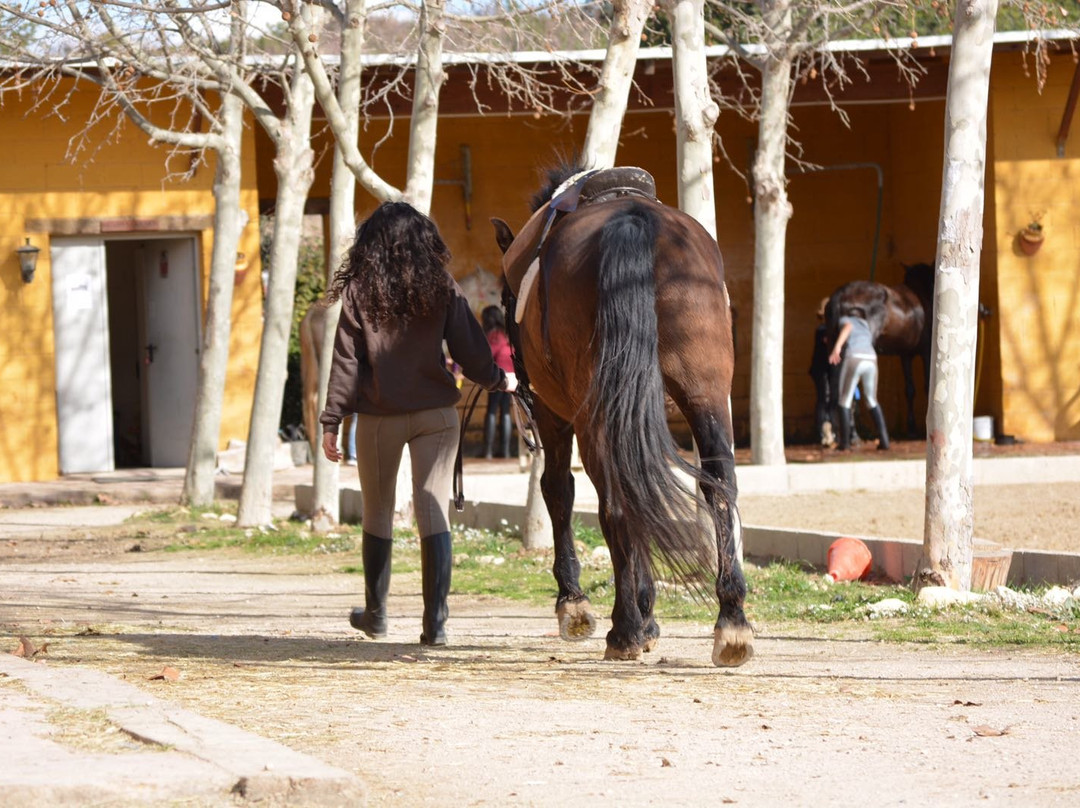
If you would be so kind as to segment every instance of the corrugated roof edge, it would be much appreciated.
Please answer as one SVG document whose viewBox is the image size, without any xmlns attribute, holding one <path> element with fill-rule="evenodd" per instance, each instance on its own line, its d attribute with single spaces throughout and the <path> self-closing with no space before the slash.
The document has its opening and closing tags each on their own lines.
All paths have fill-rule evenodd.
<svg viewBox="0 0 1080 808">
<path fill-rule="evenodd" d="M 443 66 L 463 65 L 544 63 L 602 62 L 606 54 L 605 48 L 561 51 L 520 51 L 507 53 L 477 52 L 444 53 Z M 938 35 L 919 38 L 908 37 L 891 39 L 842 40 L 828 43 L 825 50 L 837 53 L 872 53 L 914 48 L 920 50 L 935 48 L 951 48 L 952 35 Z M 1080 30 L 1055 29 L 1044 31 L 1008 31 L 995 33 L 994 47 L 1003 47 L 1029 44 L 1039 39 L 1051 41 L 1080 40 Z M 366 54 L 361 58 L 364 66 L 408 65 L 415 61 L 415 55 L 389 54 Z M 640 48 L 637 60 L 670 60 L 673 56 L 671 46 Z M 707 59 L 728 56 L 732 51 L 728 46 L 714 45 L 706 48 Z M 29 66 L 16 60 L 0 60 L 0 69 L 23 67 Z M 746 45 L 746 52 L 753 54 L 764 53 L 764 48 L 759 45 Z M 336 54 L 327 54 L 322 57 L 327 64 L 337 63 Z M 270 59 L 263 57 L 251 57 L 248 62 L 254 66 Z M 281 57 L 273 57 L 274 65 L 281 65 Z M 83 66 L 92 68 L 94 60 L 88 60 Z"/>
</svg>

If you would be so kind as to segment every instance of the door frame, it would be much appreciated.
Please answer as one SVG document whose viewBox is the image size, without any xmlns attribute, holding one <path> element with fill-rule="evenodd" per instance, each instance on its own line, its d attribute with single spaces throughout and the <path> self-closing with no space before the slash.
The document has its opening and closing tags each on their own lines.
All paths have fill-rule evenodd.
<svg viewBox="0 0 1080 808">
<path fill-rule="evenodd" d="M 69 470 L 64 468 L 64 429 L 59 398 L 61 391 L 59 376 L 60 366 L 59 345 L 55 345 L 53 362 L 57 394 L 57 448 L 60 473 L 107 472 L 115 470 L 113 444 L 111 356 L 112 351 L 108 319 L 109 302 L 106 277 L 109 270 L 105 248 L 107 243 L 139 241 L 145 242 L 190 241 L 193 263 L 192 279 L 195 305 L 191 316 L 195 318 L 194 338 L 197 364 L 202 345 L 203 318 L 204 308 L 200 232 L 182 231 L 149 231 L 142 233 L 99 234 L 71 236 L 50 235 L 50 254 L 55 247 L 80 246 L 96 248 L 101 262 L 101 281 L 97 299 L 92 301 L 101 311 L 97 326 L 105 330 L 101 336 L 104 343 L 104 380 L 108 398 L 109 415 L 107 419 L 107 461 L 102 468 Z M 57 295 L 61 293 L 54 278 L 51 292 L 54 334 L 56 326 L 55 314 L 58 301 Z M 145 288 L 138 301 L 142 309 L 141 319 L 145 328 L 147 302 Z M 144 450 L 144 456 L 150 456 L 148 445 Z M 150 418 L 149 413 L 144 413 L 145 418 Z M 149 430 L 145 437 L 149 441 Z"/>
</svg>

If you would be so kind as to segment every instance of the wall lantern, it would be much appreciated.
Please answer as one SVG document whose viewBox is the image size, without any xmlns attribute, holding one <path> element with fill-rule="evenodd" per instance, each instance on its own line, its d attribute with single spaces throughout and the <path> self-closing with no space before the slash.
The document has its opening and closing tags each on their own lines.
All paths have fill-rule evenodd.
<svg viewBox="0 0 1080 808">
<path fill-rule="evenodd" d="M 35 272 L 37 260 L 40 249 L 30 244 L 30 239 L 26 237 L 26 244 L 15 249 L 18 256 L 22 278 L 25 283 L 31 283 Z"/>
</svg>

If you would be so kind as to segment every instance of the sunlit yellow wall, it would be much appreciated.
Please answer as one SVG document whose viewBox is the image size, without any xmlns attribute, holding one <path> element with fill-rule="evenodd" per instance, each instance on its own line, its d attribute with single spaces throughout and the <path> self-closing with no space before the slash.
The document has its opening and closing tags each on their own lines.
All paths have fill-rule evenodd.
<svg viewBox="0 0 1080 808">
<path fill-rule="evenodd" d="M 995 241 L 984 246 L 996 250 L 998 258 L 998 315 L 1000 328 L 1001 384 L 997 414 L 1001 431 L 1029 441 L 1080 440 L 1080 122 L 1074 118 L 1064 157 L 1057 157 L 1056 140 L 1075 66 L 1069 57 L 1055 58 L 1050 67 L 1046 86 L 1040 95 L 1029 67 L 1026 72 L 1019 54 L 998 56 L 992 77 Z M 1018 250 L 1017 233 L 1039 214 L 1045 231 L 1045 241 L 1036 255 L 1028 257 Z"/>
<path fill-rule="evenodd" d="M 0 459 L 0 482 L 46 480 L 58 476 L 58 430 L 56 410 L 49 233 L 27 233 L 26 220 L 213 215 L 213 161 L 198 168 L 193 179 L 179 183 L 167 180 L 166 150 L 149 145 L 146 136 L 125 122 L 117 131 L 110 125 L 99 125 L 88 133 L 89 148 L 70 160 L 71 140 L 91 112 L 94 96 L 88 90 L 72 93 L 61 120 L 31 107 L 29 99 L 7 95 L 0 104 L 0 146 L 7 157 L 0 179 Z M 261 327 L 261 317 L 254 151 L 249 133 L 243 203 L 251 218 L 240 247 L 250 268 L 238 282 L 233 307 L 233 330 L 221 437 L 246 437 Z M 27 285 L 21 280 L 14 250 L 29 235 L 40 251 L 35 279 Z M 212 229 L 197 232 L 204 290 L 212 245 Z M 172 164 L 186 168 L 188 157 Z M 179 233 L 145 233 L 170 237 Z"/>
<path fill-rule="evenodd" d="M 800 107 L 794 112 L 806 161 L 828 166 L 867 162 L 881 167 L 883 179 L 882 217 L 874 279 L 891 285 L 903 280 L 903 263 L 934 262 L 940 187 L 944 100 L 921 101 L 912 109 L 904 102 L 850 107 L 850 128 L 825 107 Z M 788 233 L 785 314 L 784 397 L 785 431 L 789 441 L 810 439 L 813 427 L 814 388 L 807 372 L 818 301 L 849 280 L 869 278 L 877 204 L 877 173 L 872 166 L 803 174 L 792 168 L 789 192 L 794 210 Z M 466 228 L 461 188 L 453 185 L 436 185 L 432 213 L 453 253 L 455 276 L 466 277 L 478 268 L 497 273 L 500 257 L 488 218 L 504 217 L 515 230 L 528 218 L 528 199 L 540 185 L 540 170 L 558 154 L 570 154 L 583 140 L 588 119 L 492 115 L 484 117 L 446 117 L 440 122 L 436 176 L 441 181 L 461 178 L 460 146 L 467 143 L 472 150 L 473 192 L 471 228 Z M 747 174 L 756 141 L 756 127 L 733 114 L 724 114 L 717 125 L 732 165 L 722 158 L 715 167 L 718 240 L 724 257 L 727 282 L 736 314 L 736 370 L 732 398 L 737 437 L 744 443 L 749 438 L 750 355 L 752 330 L 754 227 L 748 187 L 736 170 Z M 674 120 L 669 110 L 628 112 L 617 162 L 644 167 L 654 175 L 661 201 L 677 205 Z M 399 188 L 403 182 L 408 143 L 408 119 L 399 118 L 372 158 L 375 168 Z M 904 417 L 903 381 L 899 360 L 888 356 L 881 361 L 880 397 L 891 426 L 900 430 Z M 259 185 L 264 200 L 273 198 L 274 182 L 269 144 L 260 135 Z M 387 135 L 388 121 L 374 120 L 360 143 L 366 156 L 373 144 Z M 329 191 L 328 159 L 318 167 L 312 198 L 326 197 Z M 916 363 L 920 423 L 926 407 L 921 365 Z M 357 201 L 358 216 L 366 215 L 376 203 L 361 191 Z"/>
<path fill-rule="evenodd" d="M 975 414 L 995 415 L 998 430 L 1032 441 L 1080 437 L 1080 307 L 1078 169 L 1080 122 L 1076 122 L 1065 160 L 1056 159 L 1054 143 L 1074 66 L 1068 58 L 1054 60 L 1046 90 L 1041 97 L 1015 54 L 998 53 L 993 63 L 988 178 L 980 300 L 993 311 L 984 326 Z M 847 281 L 870 278 L 877 204 L 877 166 L 882 175 L 882 211 L 873 279 L 890 285 L 902 282 L 904 264 L 935 261 L 944 138 L 944 97 L 911 103 L 904 97 L 891 102 L 847 105 L 848 125 L 825 106 L 797 106 L 792 110 L 804 161 L 833 169 L 802 174 L 789 162 L 789 194 L 793 209 L 786 246 L 784 369 L 784 431 L 789 442 L 811 439 L 814 392 L 808 373 L 817 302 Z M 495 272 L 500 260 L 487 219 L 497 214 L 517 229 L 527 217 L 527 200 L 538 185 L 538 169 L 558 153 L 569 153 L 583 141 L 587 118 L 447 117 L 440 122 L 436 176 L 441 180 L 460 179 L 460 145 L 471 146 L 474 190 L 471 228 L 467 229 L 460 187 L 436 185 L 432 212 L 455 256 L 454 273 L 463 278 L 478 268 Z M 736 374 L 732 398 L 738 437 L 748 440 L 753 286 L 753 212 L 746 185 L 734 170 L 749 171 L 757 128 L 726 112 L 717 123 L 727 156 L 715 165 L 718 235 L 736 315 Z M 675 205 L 674 135 L 671 111 L 629 112 L 617 161 L 646 167 L 656 178 L 661 200 Z M 366 156 L 382 140 L 372 160 L 376 169 L 399 188 L 404 179 L 408 119 L 398 117 L 391 132 L 385 119 L 371 122 L 361 142 Z M 900 359 L 882 356 L 879 395 L 890 429 L 901 434 L 905 426 L 905 401 Z M 1035 258 L 1019 257 L 1012 242 L 1018 229 L 1041 210 L 1048 241 Z M 258 161 L 262 199 L 273 199 L 272 155 L 263 142 Z M 921 430 L 927 406 L 921 361 L 915 360 L 916 420 Z M 316 198 L 329 194 L 329 160 L 322 160 L 311 195 Z M 371 210 L 375 201 L 361 192 L 356 203 L 359 217 Z"/>
</svg>

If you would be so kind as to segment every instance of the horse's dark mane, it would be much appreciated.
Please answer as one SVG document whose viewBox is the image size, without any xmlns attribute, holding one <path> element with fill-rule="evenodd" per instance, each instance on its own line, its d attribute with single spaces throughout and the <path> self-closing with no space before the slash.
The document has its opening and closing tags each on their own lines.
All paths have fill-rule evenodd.
<svg viewBox="0 0 1080 808">
<path fill-rule="evenodd" d="M 530 211 L 535 212 L 545 205 L 552 197 L 556 189 L 566 180 L 572 176 L 584 170 L 580 158 L 575 157 L 571 158 L 561 158 L 557 164 L 544 170 L 544 184 L 532 197 L 530 203 Z"/>
</svg>

